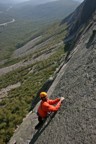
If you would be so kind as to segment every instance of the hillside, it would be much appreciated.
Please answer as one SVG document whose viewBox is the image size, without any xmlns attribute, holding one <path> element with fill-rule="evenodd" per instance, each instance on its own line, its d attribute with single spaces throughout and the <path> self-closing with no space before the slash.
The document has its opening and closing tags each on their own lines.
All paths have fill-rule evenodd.
<svg viewBox="0 0 96 144">
<path fill-rule="evenodd" d="M 58 1 L 50 2 L 49 3 L 38 5 L 33 6 L 33 1 L 29 1 L 17 4 L 8 4 L 8 5 L 4 2 L 2 5 L 0 2 L 0 68 L 2 64 L 2 63 L 6 63 L 6 61 L 10 61 L 10 57 L 14 50 L 15 50 L 19 47 L 24 45 L 25 44 L 29 41 L 32 40 L 35 35 L 39 35 L 36 33 L 41 33 L 42 29 L 45 28 L 55 22 L 59 21 L 73 11 L 79 4 L 78 2 L 72 2 L 72 0 L 62 0 Z M 14 20 L 14 22 L 10 23 L 6 23 L 11 21 Z"/>
<path fill-rule="evenodd" d="M 46 3 L 44 4 L 40 4 L 35 6 L 32 1 L 25 2 L 25 4 L 23 3 L 22 5 L 22 3 L 18 5 L 16 5 L 11 9 L 9 13 L 15 17 L 17 19 L 24 19 L 26 20 L 31 19 L 33 21 L 38 21 L 36 22 L 41 21 L 41 22 L 43 21 L 48 22 L 46 23 L 56 20 L 61 20 L 62 16 L 63 18 L 67 16 L 71 13 L 71 12 L 75 10 L 75 9 L 80 3 L 75 1 L 69 0 L 58 0 L 60 1 L 55 1 Z"/>
<path fill-rule="evenodd" d="M 3 64 L 2 63 L 2 68 L 0 68 L 0 122 L 1 120 L 0 127 L 0 144 L 3 144 L 8 142 L 10 138 L 13 134 L 16 129 L 21 123 L 23 119 L 28 113 L 33 105 L 31 107 L 31 104 L 33 100 L 36 96 L 38 92 L 39 88 L 40 90 L 44 84 L 48 79 L 49 83 L 47 85 L 51 84 L 53 80 L 52 78 L 54 74 L 54 79 L 55 77 L 59 67 L 63 61 L 65 53 L 64 52 L 64 48 L 63 39 L 67 32 L 66 30 L 66 26 L 65 24 L 61 26 L 60 27 L 60 23 L 54 23 L 54 24 L 47 27 L 47 32 L 46 29 L 43 29 L 42 33 L 37 33 L 31 37 L 31 40 L 23 46 L 19 47 L 17 44 L 17 48 L 11 56 L 9 60 Z M 39 100 L 36 100 L 36 104 L 37 102 Z"/>
<path fill-rule="evenodd" d="M 0 1 L 0 24 L 4 23 L 8 21 L 11 21 L 12 19 L 13 18 L 9 15 L 8 14 L 8 10 L 10 7 L 10 5 L 13 5 L 9 3 L 11 2 L 7 3 L 5 2 L 4 4 L 4 1 Z M 1 27 L 1 24 L 0 26 Z M 0 28 L 0 29 L 1 29 L 2 28 Z"/>
<path fill-rule="evenodd" d="M 47 120 L 40 130 L 36 131 L 34 131 L 34 127 L 37 122 L 36 118 L 36 114 L 35 112 L 37 108 L 37 107 L 30 112 L 24 120 L 21 126 L 19 127 L 14 135 L 10 141 L 9 144 L 13 144 L 13 141 L 19 144 L 28 144 L 26 143 L 35 144 L 49 143 L 52 144 L 83 144 L 81 143 L 88 144 L 95 144 L 96 142 L 96 87 L 96 11 L 93 11 L 92 10 L 91 16 L 87 18 L 86 24 L 82 25 L 84 29 L 83 29 L 82 33 L 80 29 L 76 31 L 81 33 L 79 37 L 75 42 L 70 53 L 62 67 L 58 72 L 57 75 L 48 91 L 49 96 L 52 98 L 63 96 L 65 97 L 65 101 L 62 105 L 59 111 L 54 115 L 52 119 L 51 118 L 47 119 Z M 94 2 L 87 0 L 85 0 L 84 5 L 85 9 L 86 8 L 86 4 L 91 3 L 91 10 L 94 6 Z M 96 6 L 95 9 L 96 10 Z"/>
<path fill-rule="evenodd" d="M 1 13 L 0 16 L 0 24 L 7 22 L 8 22 L 12 21 L 13 18 L 9 15 L 6 13 L 8 12 L 4 13 Z"/>
</svg>

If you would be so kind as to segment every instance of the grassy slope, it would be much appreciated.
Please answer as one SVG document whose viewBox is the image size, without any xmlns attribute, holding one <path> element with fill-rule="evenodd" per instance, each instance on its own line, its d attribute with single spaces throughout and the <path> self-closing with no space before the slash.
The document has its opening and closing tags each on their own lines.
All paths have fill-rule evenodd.
<svg viewBox="0 0 96 144">
<path fill-rule="evenodd" d="M 32 22 L 33 21 L 17 21 L 14 23 L 10 24 L 6 27 L 7 26 L 3 27 L 0 27 L 0 33 L 1 31 L 0 36 L 0 60 L 6 59 L 6 58 L 10 57 L 10 55 L 13 51 L 14 50 L 16 49 L 16 45 L 19 43 L 24 43 L 30 40 L 33 35 L 38 31 L 38 33 L 40 28 L 41 30 L 42 25 L 37 24 Z"/>
<path fill-rule="evenodd" d="M 25 67 L 20 68 L 5 75 L 1 77 L 0 78 L 0 88 L 6 87 L 17 82 L 21 82 L 21 87 L 18 88 L 10 91 L 8 94 L 8 98 L 4 98 L 0 103 L 0 144 L 4 144 L 5 143 L 9 140 L 17 126 L 18 125 L 21 123 L 23 118 L 25 117 L 29 110 L 31 106 L 31 102 L 32 100 L 36 95 L 38 91 L 46 81 L 54 72 L 56 69 L 60 64 L 61 60 L 64 55 L 64 45 L 62 45 L 56 50 L 54 54 L 49 57 L 48 59 L 34 63 L 34 65 L 29 65 Z M 46 37 L 46 39 L 50 37 L 54 37 L 53 40 L 54 41 L 50 43 L 50 42 L 43 48 L 47 49 L 50 48 L 51 44 L 52 46 L 55 44 L 61 41 L 66 33 L 65 29 L 65 25 L 59 26 L 59 24 L 53 24 L 52 26 L 47 28 L 47 29 L 48 30 L 44 29 L 43 34 L 43 40 L 42 38 L 43 42 L 45 37 Z M 30 72 L 33 68 L 33 73 L 30 73 Z M 28 57 L 31 58 L 31 57 L 32 56 Z"/>
<path fill-rule="evenodd" d="M 12 18 L 16 19 L 16 22 L 8 25 L 7 27 L 0 27 L 0 61 L 6 59 L 8 59 L 12 53 L 17 47 L 17 45 L 22 44 L 28 41 L 33 36 L 35 32 L 39 32 L 39 28 L 40 29 L 49 23 L 63 18 L 74 10 L 79 4 L 78 2 L 73 2 L 65 0 L 66 1 L 58 1 L 42 5 L 34 7 L 32 7 L 31 1 L 27 3 L 29 3 L 28 6 L 26 2 L 24 6 L 24 4 L 18 5 L 12 9 L 9 10 L 7 15 L 3 13 L 3 17 L 1 13 L 2 18 L 1 16 L 0 19 L 0 23 L 2 23 L 1 21 L 9 18 L 8 22 Z M 6 7 L 5 9 L 7 9 Z M 21 20 L 22 18 L 22 22 Z"/>
</svg>

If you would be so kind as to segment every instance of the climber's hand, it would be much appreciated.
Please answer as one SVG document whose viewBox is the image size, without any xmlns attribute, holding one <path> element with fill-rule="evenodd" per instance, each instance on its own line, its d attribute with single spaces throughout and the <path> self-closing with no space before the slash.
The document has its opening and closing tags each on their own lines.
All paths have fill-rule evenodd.
<svg viewBox="0 0 96 144">
<path fill-rule="evenodd" d="M 61 103 L 65 98 L 63 97 L 61 97 L 60 99 Z"/>
</svg>

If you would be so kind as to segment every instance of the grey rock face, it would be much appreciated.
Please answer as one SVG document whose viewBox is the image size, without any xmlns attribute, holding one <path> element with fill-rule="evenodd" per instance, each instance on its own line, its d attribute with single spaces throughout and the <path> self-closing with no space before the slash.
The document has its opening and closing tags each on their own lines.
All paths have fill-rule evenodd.
<svg viewBox="0 0 96 144">
<path fill-rule="evenodd" d="M 85 25 L 86 25 L 86 22 L 87 24 L 89 20 L 92 16 L 92 15 L 96 10 L 96 0 L 84 0 L 84 2 L 79 6 L 78 7 L 75 11 L 61 22 L 61 24 L 67 22 L 69 26 L 69 29 L 68 40 L 70 35 L 71 37 L 72 40 L 77 34 L 77 31 L 79 34 L 79 30 Z"/>
<path fill-rule="evenodd" d="M 90 22 L 87 27 L 83 33 L 74 50 L 71 58 L 68 62 L 66 67 L 65 72 L 55 89 L 55 90 L 52 95 L 54 97 L 63 96 L 65 97 L 65 101 L 61 107 L 61 108 L 57 113 L 48 126 L 38 137 L 38 138 L 34 143 L 33 139 L 32 139 L 30 144 L 50 144 L 95 144 L 96 142 L 96 37 L 95 33 L 96 27 L 96 21 L 92 20 L 91 21 L 91 26 L 89 30 L 88 28 L 90 24 Z M 96 15 L 94 15 L 93 20 L 95 16 Z"/>
</svg>

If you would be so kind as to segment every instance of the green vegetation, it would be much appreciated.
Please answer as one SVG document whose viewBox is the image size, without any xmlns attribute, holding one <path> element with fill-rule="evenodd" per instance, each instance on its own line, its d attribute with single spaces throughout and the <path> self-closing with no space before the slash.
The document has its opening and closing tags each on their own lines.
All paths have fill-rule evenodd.
<svg viewBox="0 0 96 144">
<path fill-rule="evenodd" d="M 10 91 L 9 90 L 8 97 L 5 97 L 0 103 L 0 144 L 4 144 L 8 142 L 13 134 L 15 130 L 22 121 L 23 119 L 29 111 L 30 110 L 32 101 L 38 92 L 38 91 L 43 85 L 49 77 L 53 75 L 56 68 L 60 65 L 61 61 L 61 60 L 64 56 L 64 44 L 58 46 L 58 43 L 62 42 L 62 40 L 66 34 L 65 28 L 66 26 L 65 25 L 61 26 L 60 27 L 58 23 L 55 23 L 55 24 L 46 29 L 42 32 L 42 40 L 40 40 L 38 44 L 38 42 L 34 45 L 37 45 L 45 41 L 46 40 L 48 40 L 48 43 L 44 46 L 43 46 L 38 50 L 31 54 L 26 57 L 15 59 L 14 59 L 12 63 L 11 59 L 8 63 L 6 61 L 6 65 L 15 63 L 19 61 L 20 60 L 24 59 L 25 61 L 30 60 L 33 54 L 37 57 L 40 55 L 45 51 L 45 54 L 48 50 L 52 49 L 51 47 L 57 44 L 57 47 L 52 55 L 46 59 L 45 59 L 42 61 L 36 62 L 33 64 L 23 67 L 17 69 L 0 77 L 0 89 L 4 88 L 12 84 L 14 84 L 18 82 L 21 82 L 21 86 L 17 88 Z M 29 37 L 24 36 L 26 40 Z"/>
<path fill-rule="evenodd" d="M 66 26 L 67 25 L 63 25 L 59 26 L 59 22 L 58 24 L 57 22 L 52 25 L 48 27 L 49 26 L 47 26 L 42 29 L 38 30 L 36 25 L 35 25 L 36 27 L 35 28 L 33 24 L 32 26 L 30 22 L 28 25 L 28 29 L 27 27 L 25 31 L 26 22 L 24 25 L 23 23 L 22 31 L 22 33 L 20 29 L 21 29 L 22 22 L 20 26 L 19 27 L 19 22 L 18 25 L 16 24 L 15 24 L 16 26 L 13 26 L 6 29 L 6 34 L 2 34 L 1 37 L 1 41 L 0 39 L 1 43 L 0 42 L 1 49 L 0 58 L 1 60 L 5 58 L 8 58 L 6 62 L 3 63 L 5 64 L 0 64 L 0 68 L 8 66 L 16 63 L 20 61 L 21 60 L 26 59 L 27 61 L 27 58 L 25 57 L 18 58 L 12 59 L 10 59 L 10 56 L 15 49 L 19 48 L 20 44 L 22 46 L 28 42 L 28 41 L 32 40 L 37 37 L 41 35 L 43 37 L 40 40 L 35 43 L 33 47 L 34 47 L 48 40 L 49 41 L 47 45 L 46 43 L 46 46 L 42 46 L 42 50 L 46 49 L 51 46 L 62 41 L 64 39 L 64 35 L 66 35 L 66 30 L 65 32 Z M 33 53 L 29 55 L 28 54 L 28 58 L 31 58 L 34 54 L 38 56 L 39 54 L 40 56 L 41 49 L 39 49 Z M 8 37 L 10 38 L 8 40 L 7 38 L 9 34 L 9 30 L 12 36 Z M 31 27 L 33 26 L 33 33 L 32 31 L 31 33 L 32 29 L 29 28 Z M 5 36 L 5 40 L 3 39 Z M 4 49 L 1 48 L 4 47 Z M 23 31 L 24 28 L 24 33 Z M 21 32 L 18 32 L 19 31 Z M 50 39 L 51 38 L 53 39 Z"/>
<path fill-rule="evenodd" d="M 14 50 L 18 48 L 26 43 L 31 40 L 38 35 L 40 35 L 41 31 L 42 25 L 36 24 L 31 21 L 15 21 L 15 22 L 6 26 L 2 27 L 0 27 L 0 60 L 2 60 L 10 58 L 10 56 Z"/>
<path fill-rule="evenodd" d="M 29 66 L 22 69 L 19 69 L 6 75 L 2 77 L 0 77 L 0 84 L 1 88 L 4 87 L 5 87 L 10 84 L 17 83 L 15 82 L 21 81 L 22 85 L 18 88 L 10 91 L 8 97 L 9 95 L 9 98 L 5 98 L 1 103 L 0 101 L 0 134 L 1 138 L 0 139 L 4 142 L 0 144 L 2 144 L 9 141 L 9 140 L 17 126 L 21 123 L 23 118 L 25 117 L 29 110 L 30 109 L 32 100 L 36 95 L 38 91 L 42 86 L 47 79 L 52 75 L 56 68 L 57 67 L 59 66 L 60 62 L 60 60 L 64 54 L 63 48 L 62 46 L 58 52 L 57 52 L 52 56 L 48 59 L 37 63 L 35 65 L 35 73 L 29 73 L 29 70 L 32 69 L 32 65 Z"/>
<path fill-rule="evenodd" d="M 0 16 L 0 24 L 5 23 L 11 21 L 12 21 L 12 17 L 10 16 L 6 13 L 1 13 Z"/>
</svg>

